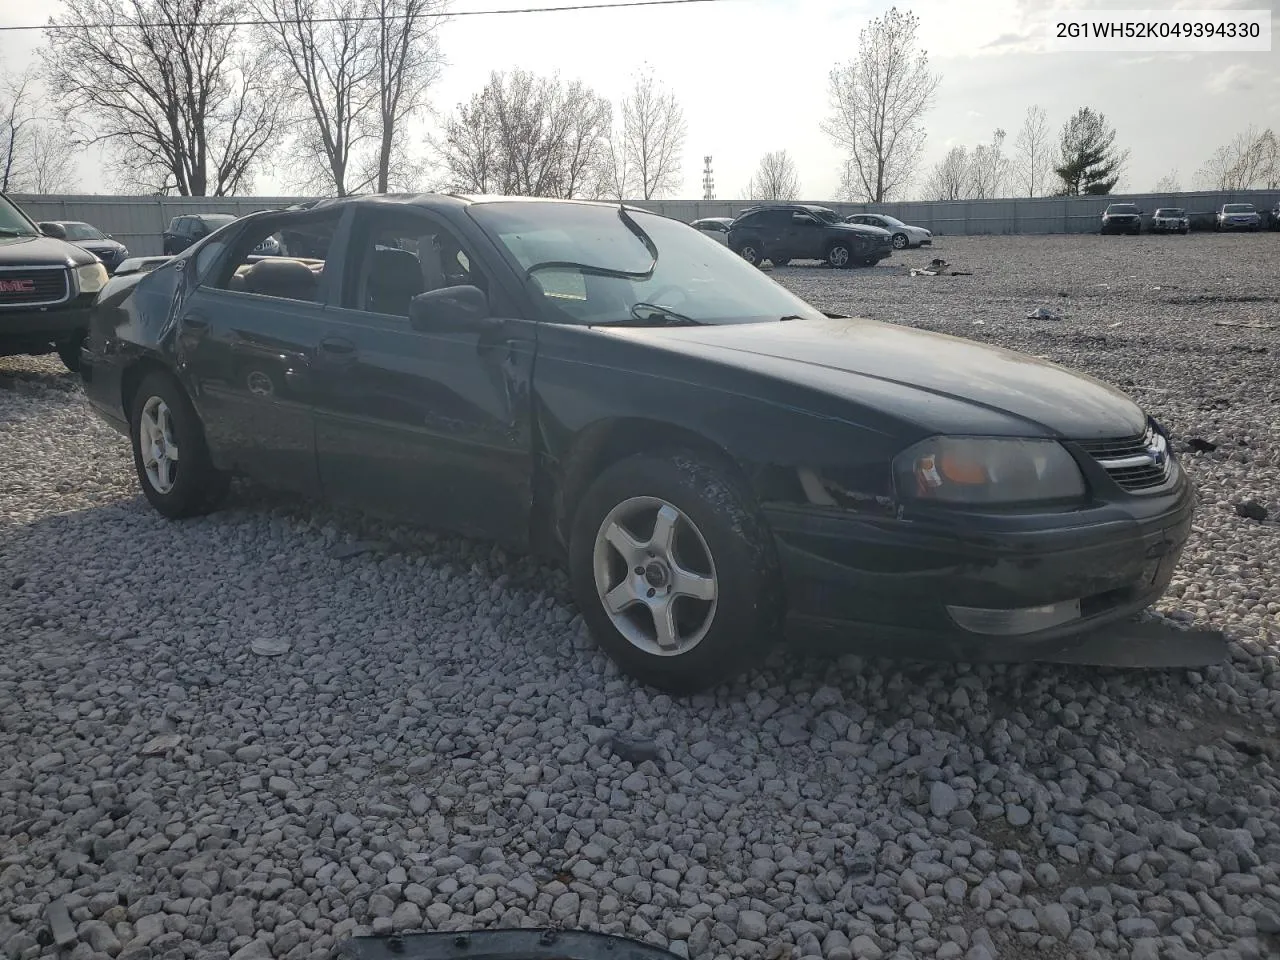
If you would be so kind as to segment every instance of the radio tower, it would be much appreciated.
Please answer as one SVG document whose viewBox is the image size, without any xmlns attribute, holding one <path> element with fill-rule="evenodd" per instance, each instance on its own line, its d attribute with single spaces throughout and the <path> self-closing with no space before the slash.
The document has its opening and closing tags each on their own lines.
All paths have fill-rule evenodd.
<svg viewBox="0 0 1280 960">
<path fill-rule="evenodd" d="M 703 200 L 708 201 L 715 199 L 714 186 L 714 181 L 711 155 L 704 156 L 703 191 Z"/>
</svg>

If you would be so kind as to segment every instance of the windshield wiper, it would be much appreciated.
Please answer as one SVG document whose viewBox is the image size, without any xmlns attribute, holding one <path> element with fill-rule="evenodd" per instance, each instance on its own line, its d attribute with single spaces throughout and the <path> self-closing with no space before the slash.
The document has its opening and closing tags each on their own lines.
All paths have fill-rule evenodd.
<svg viewBox="0 0 1280 960">
<path fill-rule="evenodd" d="M 594 322 L 590 326 L 633 326 L 648 325 L 658 320 L 660 326 L 687 326 L 702 325 L 701 322 L 662 305 L 645 302 L 638 302 L 632 306 L 629 318 Z"/>
<path fill-rule="evenodd" d="M 627 227 L 643 244 L 651 257 L 651 264 L 644 271 L 630 271 L 599 266 L 572 261 L 547 261 L 535 263 L 526 269 L 526 277 L 531 278 L 535 272 L 548 269 L 573 269 L 589 275 L 621 279 L 644 281 L 651 279 L 658 262 L 659 255 L 656 245 L 643 229 L 626 210 L 624 205 L 620 205 L 618 213 L 620 218 Z"/>
</svg>

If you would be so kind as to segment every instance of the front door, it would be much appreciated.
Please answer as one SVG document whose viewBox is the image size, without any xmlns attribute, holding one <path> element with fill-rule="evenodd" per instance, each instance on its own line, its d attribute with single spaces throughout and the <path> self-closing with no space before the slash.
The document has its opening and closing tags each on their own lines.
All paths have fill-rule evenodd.
<svg viewBox="0 0 1280 960">
<path fill-rule="evenodd" d="M 477 260 L 473 245 L 451 226 L 421 210 L 402 207 L 390 210 L 362 210 L 356 214 L 343 273 L 340 303 L 327 316 L 317 358 L 316 442 L 321 484 L 327 496 L 437 527 L 522 545 L 527 542 L 532 489 L 531 378 L 537 325 L 518 316 L 509 293 L 494 280 L 495 271 Z M 417 294 L 457 284 L 473 284 L 488 293 L 492 314 L 506 321 L 485 331 L 425 332 L 409 324 L 410 303 Z"/>
</svg>

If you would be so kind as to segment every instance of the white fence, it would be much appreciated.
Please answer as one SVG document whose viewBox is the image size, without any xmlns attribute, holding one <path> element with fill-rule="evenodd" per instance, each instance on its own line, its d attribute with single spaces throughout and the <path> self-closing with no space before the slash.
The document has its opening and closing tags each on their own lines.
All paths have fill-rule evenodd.
<svg viewBox="0 0 1280 960">
<path fill-rule="evenodd" d="M 1059 197 L 956 201 L 909 201 L 874 205 L 813 201 L 847 214 L 863 212 L 884 212 L 942 235 L 1083 233 L 1097 231 L 1102 210 L 1111 202 L 1135 202 L 1148 216 L 1159 206 L 1180 206 L 1198 215 L 1199 226 L 1208 226 L 1208 216 L 1224 203 L 1247 202 L 1264 211 L 1280 200 L 1280 191 L 1206 192 L 1065 198 Z M 283 207 L 305 198 L 211 198 L 99 196 L 15 196 L 16 200 L 34 220 L 72 220 L 90 222 L 126 245 L 136 256 L 161 254 L 161 235 L 172 217 L 187 213 L 226 213 L 241 215 L 263 209 Z M 706 217 L 730 216 L 751 205 L 751 201 L 635 200 L 636 205 L 685 221 Z"/>
</svg>

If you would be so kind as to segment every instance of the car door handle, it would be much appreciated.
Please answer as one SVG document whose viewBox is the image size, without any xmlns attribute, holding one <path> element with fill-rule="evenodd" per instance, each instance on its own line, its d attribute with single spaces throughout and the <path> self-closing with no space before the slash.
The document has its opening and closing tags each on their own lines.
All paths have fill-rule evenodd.
<svg viewBox="0 0 1280 960">
<path fill-rule="evenodd" d="M 334 337 L 329 337 L 321 340 L 320 345 L 322 352 L 337 357 L 346 357 L 354 355 L 357 349 L 355 343 L 344 338 Z"/>
</svg>

